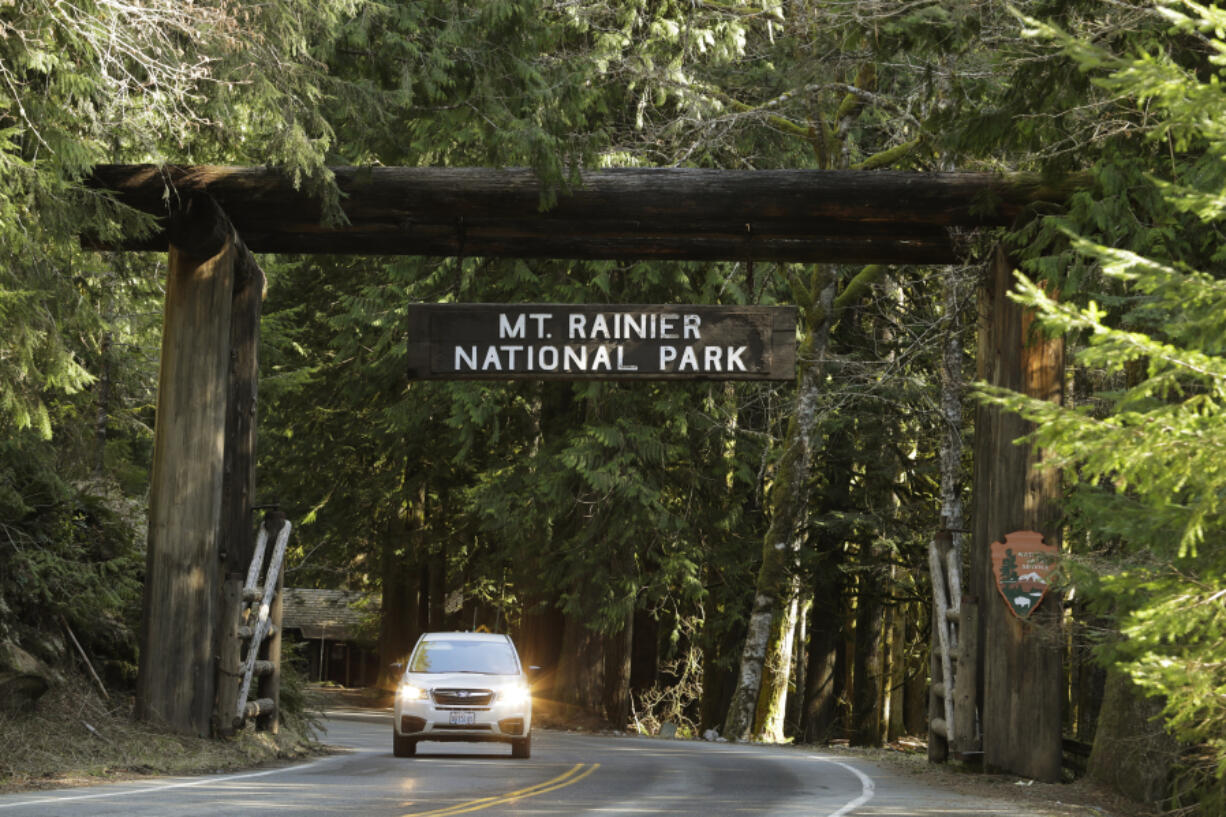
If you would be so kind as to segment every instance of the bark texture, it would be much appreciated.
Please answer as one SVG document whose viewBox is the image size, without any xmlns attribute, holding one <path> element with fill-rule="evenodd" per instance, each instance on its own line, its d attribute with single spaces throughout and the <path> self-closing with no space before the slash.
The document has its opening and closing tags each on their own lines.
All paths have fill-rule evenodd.
<svg viewBox="0 0 1226 817">
<path fill-rule="evenodd" d="M 946 228 L 1009 224 L 1026 205 L 1041 200 L 1062 201 L 1081 180 L 1056 188 L 1034 177 L 967 173 L 911 173 L 895 171 L 807 170 L 726 171 L 691 168 L 622 168 L 585 172 L 579 184 L 558 194 L 556 205 L 542 212 L 540 205 L 547 193 L 531 170 L 471 168 L 333 167 L 344 217 L 326 225 L 324 207 L 274 170 L 262 167 L 102 165 L 95 168 L 91 184 L 116 193 L 123 202 L 159 216 L 165 213 L 165 200 L 205 190 L 221 202 L 253 251 L 633 259 L 646 258 L 927 263 L 952 263 L 958 258 Z M 123 243 L 125 249 L 158 249 L 167 246 L 164 234 Z"/>
<path fill-rule="evenodd" d="M 873 572 L 863 573 L 856 611 L 856 624 L 853 669 L 851 746 L 880 746 L 882 742 L 882 694 L 884 609 L 883 604 L 884 577 Z M 874 554 L 871 558 L 876 563 L 881 554 Z"/>
<path fill-rule="evenodd" d="M 831 270 L 822 270 L 812 290 L 817 297 L 812 320 L 808 321 L 809 332 L 798 351 L 799 371 L 796 403 L 771 491 L 771 520 L 763 547 L 763 555 L 734 692 L 722 733 L 729 739 L 746 740 L 755 735 L 760 724 L 755 723 L 767 655 L 771 642 L 785 637 L 782 609 L 791 602 L 788 597 L 792 584 L 792 573 L 799 544 L 800 524 L 805 512 L 805 492 L 812 456 L 812 438 L 824 358 L 834 311 L 835 278 Z"/>
<path fill-rule="evenodd" d="M 419 608 L 420 565 L 418 555 L 424 518 L 424 484 L 405 491 L 407 497 L 404 507 L 389 523 L 389 530 L 383 544 L 380 567 L 382 583 L 382 614 L 380 618 L 379 654 L 381 664 L 380 687 L 391 690 L 398 683 L 400 671 L 393 669 L 392 664 L 406 662 L 413 647 L 423 628 Z"/>
<path fill-rule="evenodd" d="M 1014 530 L 1039 530 L 1049 544 L 1060 545 L 1059 475 L 1039 469 L 1040 453 L 1029 446 L 1014 443 L 1029 431 L 1028 424 L 1016 415 L 983 405 L 976 411 L 974 542 L 971 583 L 981 601 L 979 640 L 983 657 L 981 702 L 984 761 L 987 766 L 1049 783 L 1060 780 L 1062 753 L 1062 703 L 1064 699 L 1059 595 L 1051 592 L 1025 622 L 1013 615 L 1000 598 L 991 570 L 990 545 Z M 1031 316 L 1006 296 L 1013 284 L 1013 265 L 1001 249 L 996 252 L 980 293 L 979 380 L 1057 402 L 1062 398 L 1063 341 L 1040 336 Z"/>
<path fill-rule="evenodd" d="M 1108 673 L 1095 739 L 1087 768 L 1089 778 L 1139 802 L 1154 803 L 1161 801 L 1168 794 L 1170 774 L 1179 757 L 1179 745 L 1163 727 L 1161 698 L 1144 696 L 1141 690 L 1123 672 L 1113 671 Z"/>
<path fill-rule="evenodd" d="M 135 710 L 138 719 L 162 722 L 179 732 L 207 736 L 210 732 L 215 689 L 215 632 L 218 625 L 220 531 L 228 385 L 231 306 L 237 246 L 233 229 L 215 203 L 203 196 L 190 199 L 176 222 L 176 243 L 171 245 L 166 296 L 150 499 L 148 545 Z"/>
</svg>

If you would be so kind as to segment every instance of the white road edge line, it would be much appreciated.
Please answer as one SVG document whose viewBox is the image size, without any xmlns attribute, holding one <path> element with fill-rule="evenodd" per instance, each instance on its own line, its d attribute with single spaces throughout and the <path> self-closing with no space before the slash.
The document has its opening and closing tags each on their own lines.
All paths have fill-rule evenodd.
<svg viewBox="0 0 1226 817">
<path fill-rule="evenodd" d="M 810 755 L 812 759 L 833 764 L 854 773 L 859 779 L 863 790 L 859 796 L 828 815 L 826 817 L 844 817 L 853 810 L 869 802 L 875 794 L 875 785 L 871 777 L 849 764 L 827 757 L 815 755 Z"/>
<path fill-rule="evenodd" d="M 0 810 L 25 806 L 53 804 L 74 801 L 138 795 L 170 790 L 265 776 L 291 771 L 299 771 L 327 761 L 332 761 L 342 757 L 349 757 L 354 754 L 374 750 L 358 750 L 353 752 L 319 758 L 302 765 L 294 764 L 262 771 L 220 776 L 212 776 L 178 782 L 120 791 L 110 791 L 58 797 L 47 797 L 10 803 L 0 803 Z"/>
</svg>

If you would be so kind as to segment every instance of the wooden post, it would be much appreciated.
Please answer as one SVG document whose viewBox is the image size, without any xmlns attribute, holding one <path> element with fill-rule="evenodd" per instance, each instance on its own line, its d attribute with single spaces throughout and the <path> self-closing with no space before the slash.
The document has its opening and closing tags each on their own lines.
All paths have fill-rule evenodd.
<svg viewBox="0 0 1226 817">
<path fill-rule="evenodd" d="M 944 736 L 947 743 L 953 739 L 953 728 L 956 719 L 953 704 L 953 691 L 957 680 L 954 674 L 953 652 L 956 646 L 954 642 L 950 625 L 950 611 L 956 612 L 961 593 L 956 571 L 951 569 L 952 533 L 943 529 L 935 534 L 929 546 L 929 565 L 934 597 L 933 624 L 935 635 L 934 643 L 939 650 L 940 674 L 940 717 L 946 728 Z M 933 680 L 934 690 L 938 686 L 935 674 Z M 930 713 L 930 722 L 937 716 Z"/>
<path fill-rule="evenodd" d="M 263 271 L 240 241 L 236 254 L 234 290 L 232 298 L 228 388 L 219 547 L 223 570 L 228 578 L 223 584 L 221 599 L 221 623 L 217 635 L 218 677 L 213 729 L 217 736 L 232 736 L 237 725 L 234 715 L 241 680 L 243 639 L 238 634 L 242 604 L 243 577 L 249 568 L 254 549 L 253 499 L 255 488 L 256 412 L 259 322 L 265 279 Z"/>
<path fill-rule="evenodd" d="M 1047 543 L 1060 545 L 1059 475 L 1038 471 L 1039 453 L 1029 446 L 1013 444 L 1032 429 L 1018 415 L 981 405 L 976 411 L 974 505 L 971 592 L 981 598 L 979 642 L 982 646 L 981 701 L 984 765 L 1049 783 L 1061 779 L 1062 653 L 1060 633 L 1060 598 L 1052 593 L 1025 622 L 1014 616 L 1001 599 L 991 572 L 990 546 L 1008 533 L 1026 529 L 1042 532 Z M 1013 283 L 1011 260 L 998 248 L 981 291 L 978 379 L 1052 401 L 1062 399 L 1063 341 L 1041 337 L 1030 315 L 1006 296 Z"/>
<path fill-rule="evenodd" d="M 214 698 L 219 559 L 218 542 L 221 505 L 231 306 L 236 248 L 234 232 L 223 212 L 206 194 L 187 198 L 172 220 L 150 498 L 147 559 L 135 708 L 137 718 L 162 722 L 182 733 L 209 735 Z"/>
<path fill-rule="evenodd" d="M 262 677 L 259 686 L 259 697 L 272 700 L 272 710 L 264 713 L 257 718 L 257 729 L 275 734 L 279 731 L 282 624 L 284 571 L 279 571 L 276 580 L 276 592 L 270 608 L 270 618 L 272 626 L 271 634 L 267 640 L 267 648 L 266 659 L 272 663 L 272 672 Z"/>
<path fill-rule="evenodd" d="M 957 683 L 954 689 L 955 732 L 952 738 L 957 754 L 964 760 L 977 757 L 980 750 L 976 689 L 978 685 L 976 677 L 979 649 L 978 638 L 979 622 L 978 599 L 970 594 L 962 598 L 960 616 L 956 666 Z"/>
<path fill-rule="evenodd" d="M 243 607 L 242 596 L 243 577 L 238 573 L 230 573 L 223 584 L 220 605 L 220 623 L 218 635 L 218 675 L 213 730 L 214 735 L 224 737 L 233 735 L 238 724 L 234 715 L 242 676 L 242 666 L 241 655 L 243 640 L 239 632 Z"/>
<path fill-rule="evenodd" d="M 939 629 L 942 625 L 934 613 L 931 624 L 930 653 L 930 682 L 928 696 L 928 717 L 927 758 L 930 763 L 944 763 L 948 756 L 948 739 L 942 727 L 944 723 L 944 705 L 943 686 L 945 682 L 940 654 Z"/>
<path fill-rule="evenodd" d="M 229 376 L 223 487 L 222 532 L 221 549 L 225 573 L 246 574 L 252 559 L 255 529 L 252 506 L 255 489 L 256 417 L 258 383 L 258 339 L 265 275 L 252 255 L 240 242 L 236 256 L 230 339 Z"/>
</svg>

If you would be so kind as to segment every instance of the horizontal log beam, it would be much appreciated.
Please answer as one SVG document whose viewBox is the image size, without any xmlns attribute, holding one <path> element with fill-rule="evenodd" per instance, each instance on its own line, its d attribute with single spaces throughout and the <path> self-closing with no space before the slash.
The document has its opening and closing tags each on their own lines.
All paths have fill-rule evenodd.
<svg viewBox="0 0 1226 817">
<path fill-rule="evenodd" d="M 137 209 L 163 218 L 171 201 L 206 192 L 222 206 L 252 252 L 460 255 L 511 257 L 944 263 L 959 260 L 948 230 L 1011 224 L 1032 203 L 1063 200 L 1079 180 L 1060 186 L 1044 185 L 1035 177 L 984 174 L 789 170 L 731 171 L 682 168 L 624 168 L 585 172 L 577 188 L 559 193 L 555 206 L 542 211 L 542 184 L 529 169 L 333 167 L 347 224 L 325 226 L 320 202 L 298 189 L 280 173 L 264 167 L 105 165 L 96 167 L 89 183 Z M 149 238 L 104 245 L 84 238 L 86 245 L 102 249 L 164 250 L 165 232 Z"/>
<path fill-rule="evenodd" d="M 276 705 L 274 700 L 270 698 L 261 698 L 254 700 L 250 700 L 245 704 L 244 713 L 245 718 L 249 719 L 270 714 L 275 711 Z"/>
<path fill-rule="evenodd" d="M 253 626 L 244 625 L 237 628 L 237 633 L 239 638 L 243 640 L 247 640 L 253 637 L 255 630 Z M 265 636 L 269 637 L 275 633 L 277 628 L 273 625 L 269 625 Z"/>
</svg>

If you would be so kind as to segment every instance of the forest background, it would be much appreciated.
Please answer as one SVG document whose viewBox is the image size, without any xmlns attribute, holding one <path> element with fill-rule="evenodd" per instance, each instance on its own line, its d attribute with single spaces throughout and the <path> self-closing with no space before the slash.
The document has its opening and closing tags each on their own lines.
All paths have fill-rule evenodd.
<svg viewBox="0 0 1226 817">
<path fill-rule="evenodd" d="M 1041 423 L 1036 438 L 1063 471 L 1066 512 L 1061 578 L 1068 657 L 1066 733 L 1086 741 L 1158 718 L 1144 752 L 1165 746 L 1156 795 L 1172 808 L 1220 808 L 1226 753 L 1222 530 L 1226 300 L 1221 251 L 1226 112 L 1220 81 L 1226 15 L 1189 2 L 811 2 L 533 0 L 225 3 L 164 0 L 0 1 L 0 652 L 62 666 L 75 660 L 64 634 L 70 626 L 115 690 L 134 681 L 165 257 L 82 251 L 79 233 L 114 236 L 151 226 L 82 183 L 94 164 L 112 162 L 269 164 L 335 204 L 328 165 L 531 166 L 551 190 L 566 190 L 582 168 L 636 166 L 1031 171 L 1052 179 L 1087 174 L 1066 208 L 1036 209 L 1010 233 L 963 236 L 967 263 L 959 267 L 265 256 L 258 493 L 280 501 L 296 525 L 288 582 L 380 593 L 379 653 L 391 662 L 421 630 L 484 624 L 516 632 L 564 702 L 620 725 L 666 721 L 758 739 L 848 740 L 865 745 L 925 731 L 929 632 L 928 542 L 943 520 L 962 529 L 973 399 L 995 400 Z M 796 384 L 410 383 L 405 379 L 405 306 L 435 301 L 799 304 L 801 351 Z M 1022 296 L 1070 348 L 1064 407 L 973 389 L 975 291 L 989 248 L 1003 240 L 1020 263 Z M 1118 766 L 1119 741 L 1097 741 L 1098 767 Z"/>
</svg>

